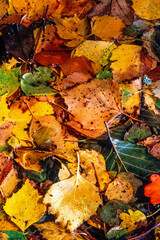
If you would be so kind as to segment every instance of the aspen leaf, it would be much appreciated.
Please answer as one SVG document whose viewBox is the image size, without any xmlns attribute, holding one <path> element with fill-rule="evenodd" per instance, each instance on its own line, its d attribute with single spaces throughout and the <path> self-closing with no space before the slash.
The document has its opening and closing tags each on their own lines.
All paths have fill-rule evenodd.
<svg viewBox="0 0 160 240">
<path fill-rule="evenodd" d="M 72 128 L 85 135 L 92 137 L 97 137 L 104 133 L 106 130 L 104 123 L 104 121 L 109 121 L 113 117 L 114 117 L 122 111 L 121 104 L 122 97 L 121 95 L 121 91 L 118 84 L 117 84 L 111 79 L 107 79 L 103 80 L 99 79 L 92 79 L 92 82 L 83 83 L 70 90 L 65 90 L 61 92 L 62 97 L 64 98 L 65 102 L 68 107 L 68 111 L 74 116 L 74 121 L 80 124 L 79 129 L 71 123 L 73 122 L 67 122 L 67 125 L 71 126 Z"/>
<path fill-rule="evenodd" d="M 4 205 L 4 209 L 7 214 L 11 217 L 11 221 L 13 221 L 23 232 L 31 225 L 41 219 L 44 214 L 46 210 L 46 206 L 42 203 L 41 202 L 42 197 L 38 194 L 37 190 L 34 189 L 31 185 L 28 178 L 23 186 L 17 193 L 13 194 L 11 198 L 7 198 L 6 204 Z"/>
<path fill-rule="evenodd" d="M 107 189 L 105 193 L 105 194 L 108 198 L 110 200 L 117 199 L 122 201 L 126 203 L 129 203 L 132 198 L 133 194 L 133 189 L 130 183 L 126 182 L 126 181 L 119 177 L 117 178 L 109 184 Z"/>
<path fill-rule="evenodd" d="M 123 220 L 121 224 L 121 227 L 128 230 L 128 232 L 131 232 L 137 228 L 140 223 L 140 221 L 142 225 L 146 225 L 146 221 L 147 222 L 145 214 L 138 210 L 134 211 L 134 212 L 130 209 L 129 208 L 128 213 L 121 213 L 119 216 L 120 219 Z"/>
<path fill-rule="evenodd" d="M 160 17 L 160 4 L 159 0 L 153 0 L 155 1 L 149 0 L 132 0 L 133 3 L 132 8 L 134 9 L 135 13 L 136 14 L 140 17 L 148 20 L 152 20 L 159 19 Z"/>
<path fill-rule="evenodd" d="M 92 28 L 92 34 L 94 34 L 99 37 L 103 40 L 107 41 L 111 41 L 113 38 L 117 38 L 122 32 L 122 31 L 125 26 L 125 24 L 119 19 L 114 18 L 116 17 L 112 17 L 105 15 L 101 17 L 99 17 L 97 16 L 92 18 L 91 26 Z M 113 30 L 114 28 L 114 32 Z"/>
<path fill-rule="evenodd" d="M 78 176 L 78 180 L 76 175 L 66 180 L 61 181 L 52 185 L 50 189 L 48 191 L 44 198 L 44 203 L 46 204 L 50 204 L 49 209 L 49 213 L 55 214 L 57 217 L 56 222 L 58 222 L 67 227 L 68 230 L 72 231 L 74 230 L 85 221 L 89 219 L 91 215 L 95 214 L 98 206 L 101 204 L 101 200 L 98 193 L 97 194 L 97 189 L 93 184 L 89 182 L 79 175 Z"/>
</svg>

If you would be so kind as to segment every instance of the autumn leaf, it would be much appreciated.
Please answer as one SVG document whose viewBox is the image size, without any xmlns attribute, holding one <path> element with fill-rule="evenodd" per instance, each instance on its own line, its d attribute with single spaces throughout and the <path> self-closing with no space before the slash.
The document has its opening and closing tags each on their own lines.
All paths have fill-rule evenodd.
<svg viewBox="0 0 160 240">
<path fill-rule="evenodd" d="M 92 20 L 91 24 L 92 30 L 92 34 L 94 34 L 99 37 L 103 40 L 107 41 L 111 41 L 113 38 L 117 38 L 122 32 L 122 31 L 125 26 L 125 25 L 121 20 L 114 18 L 116 17 L 112 17 L 105 15 L 101 17 L 93 17 Z M 113 30 L 114 28 L 114 32 Z"/>
<path fill-rule="evenodd" d="M 146 224 L 146 218 L 145 214 L 138 210 L 134 211 L 134 212 L 130 209 L 129 208 L 128 213 L 121 213 L 119 216 L 120 219 L 124 221 L 121 222 L 121 227 L 125 229 L 127 229 L 128 232 L 133 232 L 131 231 L 135 230 L 139 225 L 141 221 L 141 224 L 145 226 Z"/>
<path fill-rule="evenodd" d="M 132 0 L 133 4 L 132 7 L 137 15 L 142 18 L 144 19 L 151 20 L 159 19 L 160 17 L 160 2 L 157 0 L 152 1 L 150 0 L 141 0 L 143 1 L 139 0 Z"/>
<path fill-rule="evenodd" d="M 33 188 L 28 179 L 27 179 L 25 183 L 21 189 L 16 193 L 13 194 L 11 198 L 7 198 L 6 204 L 4 205 L 4 209 L 7 214 L 11 217 L 11 221 L 13 221 L 23 232 L 31 225 L 41 219 L 41 218 L 44 214 L 46 210 L 45 204 L 41 203 L 41 196 L 39 196 L 38 191 Z"/>
<path fill-rule="evenodd" d="M 159 204 L 160 202 L 160 190 L 159 192 L 160 186 L 160 176 L 157 174 L 152 174 L 150 177 L 151 183 L 145 186 L 144 191 L 144 195 L 151 198 L 150 199 L 150 200 L 152 204 Z"/>
<path fill-rule="evenodd" d="M 65 227 L 66 226 L 68 230 L 72 231 L 76 229 L 82 222 L 89 219 L 91 215 L 95 214 L 97 208 L 101 202 L 99 195 L 96 188 L 93 184 L 89 182 L 79 175 L 77 180 L 77 176 L 76 175 L 66 180 L 61 181 L 57 183 L 53 184 L 47 193 L 44 198 L 44 203 L 46 204 L 50 204 L 49 210 L 49 214 L 50 213 L 58 215 L 56 221 L 60 223 Z"/>
<path fill-rule="evenodd" d="M 7 102 L 6 101 L 6 97 L 8 96 L 4 95 L 0 98 L 0 109 L 2 109 L 4 110 L 0 112 L 0 125 L 4 123 L 7 119 L 9 111 Z"/>
<path fill-rule="evenodd" d="M 6 240 L 15 240 L 13 239 L 22 240 L 27 240 L 26 236 L 21 232 L 19 231 L 3 231 L 2 234 L 3 239 L 5 240 L 5 236 L 7 236 Z"/>
<path fill-rule="evenodd" d="M 65 102 L 68 107 L 68 111 L 74 116 L 74 121 L 80 123 L 79 130 L 78 127 L 74 126 L 72 122 L 67 122 L 67 125 L 72 127 L 72 128 L 85 135 L 92 137 L 98 137 L 106 131 L 104 121 L 108 121 L 117 115 L 121 112 L 121 91 L 116 83 L 111 79 L 102 80 L 96 79 L 92 79 L 92 81 L 79 85 L 72 89 L 66 90 L 61 92 L 62 97 L 64 98 Z"/>
</svg>

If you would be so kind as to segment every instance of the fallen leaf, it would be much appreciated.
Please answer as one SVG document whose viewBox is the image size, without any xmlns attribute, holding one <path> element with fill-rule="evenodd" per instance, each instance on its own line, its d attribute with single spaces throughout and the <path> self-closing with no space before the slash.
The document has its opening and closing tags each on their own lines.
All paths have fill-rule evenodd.
<svg viewBox="0 0 160 240">
<path fill-rule="evenodd" d="M 134 212 L 130 209 L 129 208 L 128 213 L 120 213 L 119 218 L 124 221 L 121 222 L 121 227 L 125 229 L 127 229 L 128 232 L 131 232 L 136 229 L 141 227 L 142 226 L 146 226 L 147 220 L 145 214 L 138 210 L 134 211 Z M 141 226 L 140 224 L 141 222 Z"/>
<path fill-rule="evenodd" d="M 3 213 L 0 217 L 0 231 L 18 231 L 19 229 L 14 223 L 10 221 L 8 216 L 6 215 L 8 214 Z"/>
<path fill-rule="evenodd" d="M 5 233 L 7 235 L 7 239 L 10 240 L 15 240 L 13 239 L 22 240 L 27 240 L 26 236 L 21 232 L 19 231 L 3 231 L 2 233 L 2 237 L 5 237 Z"/>
<path fill-rule="evenodd" d="M 150 199 L 150 200 L 152 204 L 159 204 L 160 202 L 160 190 L 159 192 L 160 186 L 160 176 L 157 174 L 152 174 L 150 177 L 151 183 L 145 186 L 144 191 L 144 195 L 151 198 Z"/>
<path fill-rule="evenodd" d="M 66 180 L 61 181 L 57 183 L 53 184 L 47 193 L 44 198 L 44 203 L 46 204 L 50 204 L 49 211 L 49 213 L 56 214 L 57 217 L 56 222 L 57 222 L 61 223 L 64 227 L 66 226 L 68 230 L 72 231 L 82 224 L 82 222 L 89 219 L 91 215 L 95 214 L 97 207 L 101 204 L 101 200 L 98 193 L 97 194 L 97 189 L 93 184 L 89 182 L 79 175 L 77 180 L 77 176 L 76 175 Z"/>
<path fill-rule="evenodd" d="M 30 183 L 28 179 L 27 179 L 25 183 L 22 187 L 18 192 L 13 194 L 11 198 L 7 198 L 6 204 L 4 205 L 4 209 L 7 214 L 11 217 L 11 221 L 13 221 L 23 232 L 31 225 L 41 219 L 44 214 L 46 210 L 46 206 L 42 203 L 41 202 L 42 197 L 38 194 L 37 190 L 34 189 Z"/>
<path fill-rule="evenodd" d="M 7 142 L 7 141 L 11 135 L 13 128 L 13 124 L 11 122 L 7 122 L 7 121 L 1 125 L 0 126 L 0 137 L 1 135 L 0 142 L 0 146 L 2 146 L 6 144 Z"/>
<path fill-rule="evenodd" d="M 102 66 L 106 66 L 110 64 L 109 60 L 112 52 L 116 47 L 117 46 L 113 43 L 104 41 L 100 41 L 86 40 L 78 46 L 72 52 L 72 57 L 79 56 L 84 56 L 88 58 L 90 60 L 94 62 L 92 65 L 93 68 L 95 73 L 98 73 L 102 71 Z"/>
<path fill-rule="evenodd" d="M 0 184 L 1 184 L 7 175 L 11 170 L 13 167 L 13 162 L 9 157 L 5 156 L 5 155 L 4 153 L 0 153 Z"/>
<path fill-rule="evenodd" d="M 150 152 L 150 154 L 154 155 L 153 156 L 158 158 L 159 160 L 160 158 L 160 143 L 156 143 L 152 148 Z"/>
<path fill-rule="evenodd" d="M 68 107 L 68 111 L 74 116 L 74 121 L 81 123 L 79 129 L 74 126 L 68 122 L 66 124 L 71 126 L 72 128 L 85 135 L 92 137 L 97 137 L 104 133 L 106 130 L 104 123 L 104 121 L 108 121 L 107 122 L 117 115 L 122 111 L 121 104 L 121 91 L 116 83 L 111 79 L 100 80 L 98 79 L 92 79 L 92 81 L 87 83 L 81 84 L 72 89 L 68 90 L 61 91 L 61 94 L 65 101 L 65 103 Z"/>
<path fill-rule="evenodd" d="M 2 18 L 7 12 L 9 5 L 8 6 L 8 1 L 4 0 L 1 0 L 0 3 L 1 7 L 0 14 L 0 18 Z"/>
<path fill-rule="evenodd" d="M 119 38 L 118 37 L 122 32 L 122 31 L 125 26 L 125 25 L 121 20 L 114 18 L 116 17 L 112 17 L 105 15 L 101 17 L 99 17 L 97 16 L 92 18 L 91 25 L 92 34 L 94 34 L 99 37 L 103 40 L 107 41 L 111 41 L 115 38 Z M 113 30 L 114 28 L 114 32 Z"/>
<path fill-rule="evenodd" d="M 151 20 L 159 19 L 160 17 L 160 2 L 157 0 L 152 1 L 150 0 L 132 0 L 133 4 L 132 7 L 134 10 L 136 15 L 137 14 L 140 18 L 144 19 Z"/>
<path fill-rule="evenodd" d="M 6 101 L 6 97 L 8 96 L 4 95 L 0 98 L 0 109 L 2 109 L 4 110 L 0 112 L 0 125 L 4 123 L 5 123 L 5 122 L 7 119 L 9 111 L 8 105 Z"/>
<path fill-rule="evenodd" d="M 126 203 L 129 203 L 132 198 L 133 194 L 133 189 L 130 183 L 129 183 L 122 179 L 122 178 L 119 177 L 117 178 L 113 181 L 110 183 L 109 184 L 107 189 L 105 193 L 105 194 L 108 198 L 110 200 L 117 199 L 122 201 Z"/>
</svg>

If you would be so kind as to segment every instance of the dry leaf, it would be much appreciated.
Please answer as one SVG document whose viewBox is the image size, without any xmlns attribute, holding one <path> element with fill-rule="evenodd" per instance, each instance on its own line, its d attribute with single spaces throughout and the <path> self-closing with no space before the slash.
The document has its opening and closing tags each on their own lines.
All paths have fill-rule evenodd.
<svg viewBox="0 0 160 240">
<path fill-rule="evenodd" d="M 9 5 L 8 6 L 8 1 L 6 0 L 1 0 L 0 3 L 1 8 L 0 9 L 0 18 L 2 18 L 7 12 Z"/>
<path fill-rule="evenodd" d="M 79 175 L 77 180 L 77 176 L 74 176 L 69 179 L 61 181 L 57 183 L 53 184 L 45 196 L 44 201 L 45 204 L 50 204 L 49 209 L 49 213 L 55 214 L 57 217 L 56 222 L 60 223 L 69 230 L 72 231 L 74 230 L 83 223 L 83 221 L 87 220 L 91 217 L 90 216 L 96 213 L 97 207 L 101 204 L 101 200 L 98 193 L 97 194 L 97 189 L 93 184 L 89 182 Z"/>
<path fill-rule="evenodd" d="M 113 38 L 117 38 L 122 32 L 122 31 L 125 26 L 126 25 L 122 22 L 123 21 L 115 18 L 116 17 L 112 17 L 105 15 L 101 17 L 96 17 L 92 18 L 91 26 L 92 28 L 92 34 L 94 34 L 99 37 L 103 40 L 107 41 L 111 41 Z M 113 30 L 114 28 L 114 32 Z"/>
<path fill-rule="evenodd" d="M 124 221 L 122 221 L 120 226 L 125 229 L 127 229 L 128 232 L 131 232 L 137 228 L 139 228 L 143 225 L 144 227 L 147 223 L 147 222 L 145 214 L 138 210 L 137 209 L 134 213 L 130 208 L 128 211 L 129 214 L 125 213 L 120 213 L 119 218 Z M 140 224 L 141 222 L 141 226 Z"/>
<path fill-rule="evenodd" d="M 126 203 L 129 203 L 132 198 L 133 194 L 133 189 L 130 183 L 129 183 L 122 179 L 122 178 L 119 177 L 114 180 L 114 181 L 109 184 L 107 189 L 105 193 L 105 194 L 108 198 L 110 200 L 117 199 L 122 201 Z"/>
<path fill-rule="evenodd" d="M 150 152 L 153 156 L 158 158 L 159 160 L 160 158 L 160 143 L 156 143 L 152 148 Z"/>
<path fill-rule="evenodd" d="M 0 184 L 3 182 L 8 173 L 12 170 L 13 166 L 13 162 L 9 157 L 5 156 L 5 155 L 4 153 L 0 153 Z"/>
<path fill-rule="evenodd" d="M 0 217 L 0 231 L 18 231 L 19 229 L 14 223 L 9 220 L 7 214 L 3 213 Z"/>
<path fill-rule="evenodd" d="M 134 9 L 135 13 L 136 14 L 141 18 L 149 20 L 153 20 L 158 19 L 160 18 L 160 4 L 159 0 L 153 0 L 155 1 L 149 0 L 132 0 L 133 3 L 132 8 Z"/>
<path fill-rule="evenodd" d="M 88 82 L 75 87 L 73 89 L 62 91 L 61 94 L 64 99 L 67 106 L 68 106 L 68 110 L 74 117 L 74 121 L 80 124 L 79 128 L 73 125 L 73 122 L 67 122 L 67 125 L 71 126 L 74 129 L 81 133 L 90 137 L 97 137 L 104 133 L 106 130 L 104 123 L 104 121 L 108 121 L 107 122 L 117 115 L 122 111 L 121 106 L 121 99 L 122 101 L 121 91 L 118 84 L 116 84 L 113 80 L 109 79 L 102 80 L 94 79 L 90 82 Z"/>
<path fill-rule="evenodd" d="M 8 198 L 4 207 L 5 212 L 11 217 L 11 221 L 12 221 L 24 232 L 28 227 L 42 218 L 46 210 L 46 206 L 42 203 L 41 202 L 42 197 L 38 194 L 37 190 L 34 189 L 31 185 L 28 178 L 23 186 L 17 193 L 13 194 L 11 198 Z"/>
<path fill-rule="evenodd" d="M 0 137 L 1 135 L 0 142 L 0 146 L 2 146 L 6 144 L 6 142 L 11 135 L 13 128 L 13 124 L 10 122 L 5 122 L 4 124 L 0 125 Z"/>
<path fill-rule="evenodd" d="M 160 202 L 160 175 L 156 174 L 152 174 L 150 177 L 151 183 L 145 186 L 144 191 L 144 195 L 151 198 L 150 199 L 150 200 L 152 204 L 159 204 Z"/>
</svg>

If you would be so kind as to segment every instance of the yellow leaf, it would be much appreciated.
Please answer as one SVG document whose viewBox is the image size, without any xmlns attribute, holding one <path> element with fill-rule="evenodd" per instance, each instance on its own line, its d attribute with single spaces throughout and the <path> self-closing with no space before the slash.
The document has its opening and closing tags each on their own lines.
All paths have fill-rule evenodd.
<svg viewBox="0 0 160 240">
<path fill-rule="evenodd" d="M 69 230 L 71 231 L 75 230 L 78 226 L 82 224 L 82 222 L 89 219 L 91 215 L 95 214 L 98 207 L 101 202 L 101 200 L 98 193 L 97 192 L 97 188 L 91 183 L 86 180 L 78 174 L 78 180 L 76 175 L 66 180 L 61 181 L 57 183 L 53 184 L 47 193 L 44 198 L 44 203 L 46 204 L 50 204 L 49 209 L 49 213 L 55 214 L 57 217 L 56 222 L 60 223 Z"/>
<path fill-rule="evenodd" d="M 134 9 L 135 13 L 136 14 L 140 17 L 144 19 L 151 20 L 159 19 L 160 17 L 160 1 L 158 0 L 132 0 L 133 3 L 132 8 Z"/>
<path fill-rule="evenodd" d="M 122 32 L 122 31 L 125 26 L 125 24 L 121 21 L 123 20 L 118 19 L 115 17 L 111 17 L 107 15 L 106 15 L 99 17 L 100 16 L 93 17 L 91 22 L 92 30 L 92 34 L 94 34 L 99 37 L 103 40 L 107 41 L 111 41 L 113 38 L 117 38 Z"/>
<path fill-rule="evenodd" d="M 3 213 L 0 217 L 0 231 L 18 231 L 19 229 L 15 224 L 10 221 L 9 220 L 7 214 Z"/>
<path fill-rule="evenodd" d="M 83 239 L 76 234 L 77 233 L 69 233 L 65 232 L 65 229 L 61 228 L 56 224 L 52 221 L 53 222 L 47 222 L 40 224 L 34 224 L 36 225 L 33 225 L 37 227 L 39 231 L 42 231 L 43 238 L 44 238 L 48 240 L 80 240 L 80 239 L 82 240 Z"/>
<path fill-rule="evenodd" d="M 159 100 L 157 99 L 159 98 L 155 97 L 154 92 L 152 92 L 149 86 L 146 86 L 142 88 L 143 92 L 143 94 L 145 105 L 147 105 L 150 110 L 154 111 L 155 114 L 159 114 L 158 108 L 157 110 L 155 103 Z"/>
<path fill-rule="evenodd" d="M 104 41 L 99 41 L 87 40 L 82 43 L 72 52 L 72 56 L 84 56 L 86 57 L 93 62 L 94 62 L 95 65 L 92 65 L 93 69 L 94 69 L 95 73 L 100 73 L 98 72 L 102 71 L 102 66 L 107 66 L 105 65 L 109 64 L 109 60 L 108 60 L 111 53 L 116 47 L 117 46 L 113 43 Z"/>
<path fill-rule="evenodd" d="M 0 99 L 0 110 L 1 108 L 0 115 L 0 125 L 4 123 L 7 119 L 9 111 L 8 106 L 6 102 L 6 97 L 4 94 Z"/>
<path fill-rule="evenodd" d="M 8 1 L 6 0 L 1 0 L 0 3 L 0 7 L 1 5 L 0 10 L 0 18 L 2 18 L 7 12 L 9 5 L 8 6 Z"/>
<path fill-rule="evenodd" d="M 38 191 L 33 188 L 30 183 L 28 178 L 23 186 L 17 193 L 13 194 L 11 198 L 8 198 L 4 207 L 5 212 L 11 217 L 11 221 L 13 221 L 23 232 L 31 225 L 41 219 L 44 214 L 46 210 L 46 206 L 42 203 L 41 202 L 42 198 L 43 197 L 39 196 Z"/>
<path fill-rule="evenodd" d="M 107 189 L 105 193 L 105 194 L 108 198 L 110 200 L 117 199 L 122 201 L 126 203 L 129 203 L 132 198 L 133 194 L 133 189 L 130 183 L 126 182 L 126 181 L 119 177 L 117 178 L 109 184 Z"/>
<path fill-rule="evenodd" d="M 38 116 L 42 116 L 49 115 L 54 113 L 53 111 L 53 107 L 49 104 L 46 102 L 37 102 L 32 106 L 30 108 L 32 113 L 34 117 Z"/>
<path fill-rule="evenodd" d="M 134 213 L 130 208 L 128 211 L 129 214 L 125 213 L 121 213 L 119 216 L 120 219 L 124 221 L 121 222 L 121 227 L 125 229 L 127 229 L 128 232 L 131 232 L 136 229 L 139 222 L 144 222 L 146 221 L 146 217 L 145 214 L 138 210 L 137 209 Z"/>
<path fill-rule="evenodd" d="M 141 46 L 125 44 L 123 44 L 119 46 L 112 52 L 112 55 L 110 59 L 111 63 L 111 69 L 113 69 L 113 74 L 114 78 L 116 81 L 120 81 L 128 79 L 132 79 L 134 78 L 139 77 L 140 74 L 142 74 L 142 68 L 143 64 L 140 58 L 140 53 L 142 49 L 142 47 Z"/>
</svg>

